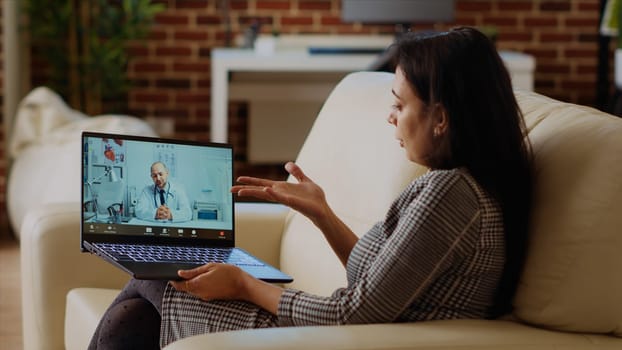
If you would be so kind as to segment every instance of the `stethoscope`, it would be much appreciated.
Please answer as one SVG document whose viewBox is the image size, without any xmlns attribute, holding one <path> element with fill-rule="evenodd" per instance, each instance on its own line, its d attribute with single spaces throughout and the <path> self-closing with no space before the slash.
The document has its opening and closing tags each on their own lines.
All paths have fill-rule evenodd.
<svg viewBox="0 0 622 350">
<path fill-rule="evenodd" d="M 158 200 L 157 195 L 159 194 L 158 187 L 157 185 L 154 185 L 153 195 L 154 197 L 154 202 L 155 208 L 158 208 L 159 207 L 158 203 L 157 199 Z M 164 195 L 165 200 L 165 204 L 167 200 L 168 202 L 168 197 L 170 193 L 170 186 L 171 186 L 169 182 L 167 182 L 167 189 Z"/>
</svg>

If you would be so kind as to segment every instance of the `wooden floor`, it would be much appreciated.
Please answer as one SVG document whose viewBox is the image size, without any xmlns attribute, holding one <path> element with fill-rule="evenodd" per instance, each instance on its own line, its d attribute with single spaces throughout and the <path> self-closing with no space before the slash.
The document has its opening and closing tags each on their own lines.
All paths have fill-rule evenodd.
<svg viewBox="0 0 622 350">
<path fill-rule="evenodd" d="M 22 328 L 21 305 L 21 293 L 19 246 L 18 242 L 6 228 L 6 225 L 0 225 L 5 229 L 0 230 L 0 337 L 0 348 L 5 349 L 22 349 Z"/>
</svg>

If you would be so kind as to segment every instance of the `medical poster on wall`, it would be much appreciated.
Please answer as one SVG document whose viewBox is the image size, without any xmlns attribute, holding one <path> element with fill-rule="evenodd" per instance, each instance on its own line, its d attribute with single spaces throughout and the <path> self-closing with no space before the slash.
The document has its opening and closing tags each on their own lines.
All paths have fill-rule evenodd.
<svg viewBox="0 0 622 350">
<path fill-rule="evenodd" d="M 121 163 L 125 162 L 125 147 L 123 143 L 123 140 L 119 139 L 102 139 L 102 148 L 104 158 L 115 164 Z"/>
<path fill-rule="evenodd" d="M 102 148 L 101 153 L 94 158 L 94 163 L 103 164 L 101 163 L 123 164 L 125 161 L 125 156 L 126 152 L 125 147 L 123 140 L 119 139 L 114 139 L 102 138 Z M 100 155 L 104 157 L 99 160 Z"/>
<path fill-rule="evenodd" d="M 170 176 L 174 178 L 178 175 L 176 171 L 177 167 L 177 161 L 175 145 L 169 144 L 157 144 L 154 149 L 154 160 L 159 161 L 165 164 L 169 171 Z"/>
</svg>

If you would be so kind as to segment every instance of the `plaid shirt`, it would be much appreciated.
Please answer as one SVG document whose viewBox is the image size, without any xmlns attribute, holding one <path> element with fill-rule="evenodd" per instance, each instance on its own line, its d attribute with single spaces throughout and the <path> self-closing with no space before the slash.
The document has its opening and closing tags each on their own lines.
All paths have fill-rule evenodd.
<svg viewBox="0 0 622 350">
<path fill-rule="evenodd" d="M 432 171 L 410 184 L 391 206 L 384 221 L 377 224 L 358 242 L 351 252 L 347 265 L 348 286 L 337 290 L 329 297 L 320 297 L 293 290 L 286 290 L 281 299 L 278 312 L 279 325 L 284 326 L 401 322 L 456 318 L 484 318 L 491 305 L 504 263 L 504 247 L 502 214 L 499 208 L 464 170 Z"/>
<path fill-rule="evenodd" d="M 503 219 L 500 208 L 479 186 L 464 169 L 432 171 L 412 182 L 394 202 L 388 212 L 384 221 L 374 225 L 370 231 L 360 239 L 351 252 L 347 265 L 348 287 L 338 289 L 330 296 L 319 296 L 287 288 L 282 295 L 276 316 L 249 303 L 225 301 L 205 302 L 168 287 L 164 297 L 161 334 L 162 345 L 183 337 L 209 332 L 250 328 L 282 326 L 331 325 L 367 323 L 405 322 L 457 318 L 482 318 L 487 316 L 502 272 L 504 261 Z"/>
</svg>

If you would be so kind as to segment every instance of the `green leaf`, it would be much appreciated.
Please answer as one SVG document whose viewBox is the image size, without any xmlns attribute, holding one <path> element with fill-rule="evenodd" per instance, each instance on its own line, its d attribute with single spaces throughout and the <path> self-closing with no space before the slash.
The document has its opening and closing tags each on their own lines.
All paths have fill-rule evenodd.
<svg viewBox="0 0 622 350">
<path fill-rule="evenodd" d="M 127 77 L 128 56 L 127 51 L 128 41 L 141 39 L 147 36 L 153 23 L 154 16 L 166 8 L 161 4 L 155 4 L 148 0 L 122 0 L 118 1 L 98 0 L 20 0 L 21 11 L 29 17 L 28 25 L 21 29 L 28 31 L 34 48 L 34 53 L 44 59 L 50 70 L 47 84 L 63 95 L 68 95 L 70 70 L 76 70 L 81 81 L 80 86 L 90 89 L 100 88 L 102 97 L 111 97 L 118 96 L 127 91 L 129 84 Z M 77 38 L 78 57 L 70 57 L 69 43 L 72 36 Z M 89 18 L 85 19 L 79 17 L 84 15 L 79 7 L 85 1 L 89 3 Z M 88 30 L 87 41 L 81 34 Z M 83 23 L 90 23 L 88 28 L 81 27 Z M 75 32 L 69 33 L 73 23 Z M 78 65 L 71 64 L 73 59 Z M 75 2 L 78 8 L 72 8 Z"/>
</svg>

